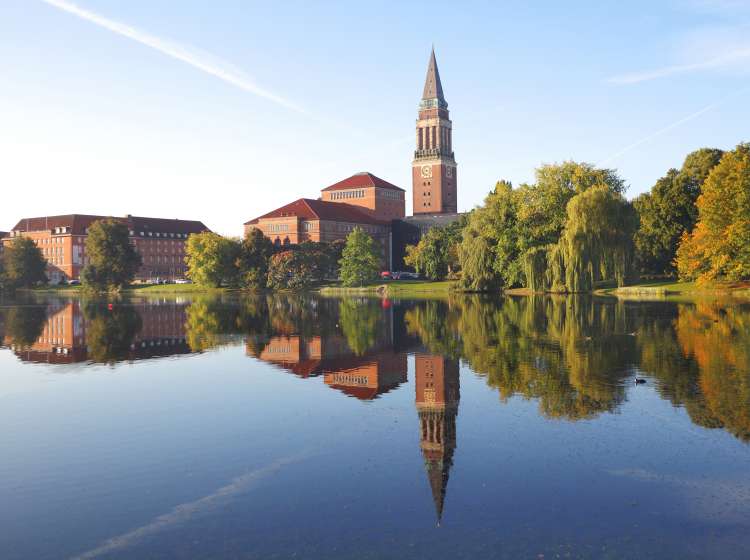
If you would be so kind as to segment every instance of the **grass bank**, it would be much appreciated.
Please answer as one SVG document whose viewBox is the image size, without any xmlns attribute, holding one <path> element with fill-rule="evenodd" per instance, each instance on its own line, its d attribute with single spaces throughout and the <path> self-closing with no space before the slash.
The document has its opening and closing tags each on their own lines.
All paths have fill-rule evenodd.
<svg viewBox="0 0 750 560">
<path fill-rule="evenodd" d="M 635 285 L 617 288 L 611 288 L 597 291 L 597 293 L 613 294 L 619 297 L 638 298 L 685 298 L 698 297 L 702 298 L 719 297 L 750 297 L 750 282 L 723 283 L 709 284 L 698 284 L 694 282 L 687 282 L 658 280 L 643 282 Z"/>
<path fill-rule="evenodd" d="M 377 282 L 361 287 L 344 287 L 339 284 L 331 284 L 321 287 L 319 291 L 323 295 L 378 295 L 384 297 L 422 298 L 436 296 L 445 297 L 452 289 L 456 282 L 450 281 L 399 280 L 383 282 Z"/>
</svg>

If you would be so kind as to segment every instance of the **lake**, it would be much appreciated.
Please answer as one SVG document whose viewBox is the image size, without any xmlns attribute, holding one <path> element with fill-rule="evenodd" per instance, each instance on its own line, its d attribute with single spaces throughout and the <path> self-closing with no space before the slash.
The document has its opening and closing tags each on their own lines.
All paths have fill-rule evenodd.
<svg viewBox="0 0 750 560">
<path fill-rule="evenodd" d="M 125 299 L 107 303 L 55 296 L 2 301 L 0 314 L 0 559 L 166 558 L 443 559 L 466 558 L 746 558 L 750 549 L 750 305 L 739 301 L 643 302 L 591 297 L 506 297 L 454 296 L 440 300 L 341 299 L 307 295 Z"/>
</svg>

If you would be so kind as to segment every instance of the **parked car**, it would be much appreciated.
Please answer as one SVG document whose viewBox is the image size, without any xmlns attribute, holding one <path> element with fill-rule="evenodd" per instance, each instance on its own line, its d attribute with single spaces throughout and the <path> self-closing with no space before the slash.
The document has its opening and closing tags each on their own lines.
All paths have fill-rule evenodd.
<svg viewBox="0 0 750 560">
<path fill-rule="evenodd" d="M 192 282 L 191 280 L 187 279 L 176 279 L 175 282 L 175 284 L 191 284 Z"/>
<path fill-rule="evenodd" d="M 392 279 L 392 273 L 389 271 L 382 271 L 380 274 L 381 278 L 387 280 Z"/>
<path fill-rule="evenodd" d="M 69 287 L 70 286 L 75 286 L 80 285 L 80 281 L 76 279 L 73 279 L 68 282 Z"/>
</svg>

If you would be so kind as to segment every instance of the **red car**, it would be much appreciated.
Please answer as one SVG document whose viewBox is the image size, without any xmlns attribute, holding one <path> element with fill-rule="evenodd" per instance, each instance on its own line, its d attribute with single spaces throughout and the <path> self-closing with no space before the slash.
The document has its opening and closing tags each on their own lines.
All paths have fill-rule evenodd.
<svg viewBox="0 0 750 560">
<path fill-rule="evenodd" d="M 392 276 L 390 271 L 382 271 L 380 275 L 382 279 L 388 280 L 392 279 Z"/>
</svg>

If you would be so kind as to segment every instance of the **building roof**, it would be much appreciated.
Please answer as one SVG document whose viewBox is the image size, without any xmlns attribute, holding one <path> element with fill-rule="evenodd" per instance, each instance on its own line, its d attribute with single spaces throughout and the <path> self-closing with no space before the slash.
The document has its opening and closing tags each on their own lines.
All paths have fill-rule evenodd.
<svg viewBox="0 0 750 560">
<path fill-rule="evenodd" d="M 368 172 L 360 172 L 321 190 L 324 191 L 329 191 L 342 190 L 354 188 L 374 187 L 405 192 L 402 188 L 396 186 Z"/>
<path fill-rule="evenodd" d="M 437 99 L 440 101 L 445 102 L 443 91 L 435 55 L 434 49 L 433 47 L 429 60 L 427 74 L 426 76 L 422 99 Z"/>
<path fill-rule="evenodd" d="M 58 227 L 65 227 L 70 228 L 70 233 L 77 235 L 84 235 L 88 227 L 96 221 L 104 219 L 113 219 L 125 224 L 133 231 L 169 233 L 198 233 L 209 230 L 201 221 L 138 217 L 130 215 L 123 217 L 71 214 L 72 215 L 49 216 L 21 219 L 12 231 L 29 232 L 51 230 Z"/>
<path fill-rule="evenodd" d="M 297 217 L 310 220 L 322 220 L 340 222 L 376 224 L 390 223 L 376 219 L 357 206 L 343 203 L 302 198 L 245 223 L 245 225 L 255 224 L 264 219 L 288 217 Z"/>
</svg>

